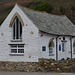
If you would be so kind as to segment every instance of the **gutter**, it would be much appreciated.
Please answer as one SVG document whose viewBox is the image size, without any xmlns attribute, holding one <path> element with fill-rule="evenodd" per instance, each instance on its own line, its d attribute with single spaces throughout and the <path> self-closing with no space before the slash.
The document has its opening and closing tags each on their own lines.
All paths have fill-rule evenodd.
<svg viewBox="0 0 75 75">
<path fill-rule="evenodd" d="M 57 40 L 59 36 L 57 36 L 56 39 L 56 60 L 58 60 L 58 41 Z"/>
</svg>

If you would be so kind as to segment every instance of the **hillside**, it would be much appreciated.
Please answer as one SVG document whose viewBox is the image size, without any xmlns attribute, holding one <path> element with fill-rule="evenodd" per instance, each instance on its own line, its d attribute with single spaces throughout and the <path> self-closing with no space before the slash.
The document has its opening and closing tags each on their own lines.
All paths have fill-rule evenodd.
<svg viewBox="0 0 75 75">
<path fill-rule="evenodd" d="M 35 0 L 0 0 L 0 26 L 4 20 L 8 15 L 16 3 L 23 5 L 25 5 Z"/>
<path fill-rule="evenodd" d="M 31 8 L 35 10 L 43 11 L 47 11 L 46 12 L 58 15 L 66 15 L 75 25 L 75 0 L 0 0 L 0 26 L 3 21 L 7 16 L 13 7 L 16 3 L 20 4 L 29 8 Z"/>
</svg>

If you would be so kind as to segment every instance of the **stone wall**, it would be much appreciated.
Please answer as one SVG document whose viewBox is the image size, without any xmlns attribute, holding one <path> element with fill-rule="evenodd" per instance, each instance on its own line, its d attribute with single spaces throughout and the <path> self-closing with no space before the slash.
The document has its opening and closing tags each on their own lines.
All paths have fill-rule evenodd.
<svg viewBox="0 0 75 75">
<path fill-rule="evenodd" d="M 0 70 L 7 71 L 14 71 L 27 72 L 75 72 L 75 59 L 71 60 L 60 61 L 56 61 L 51 59 L 39 59 L 39 62 L 31 62 L 33 63 L 29 62 L 28 63 L 26 62 L 0 62 Z"/>
</svg>

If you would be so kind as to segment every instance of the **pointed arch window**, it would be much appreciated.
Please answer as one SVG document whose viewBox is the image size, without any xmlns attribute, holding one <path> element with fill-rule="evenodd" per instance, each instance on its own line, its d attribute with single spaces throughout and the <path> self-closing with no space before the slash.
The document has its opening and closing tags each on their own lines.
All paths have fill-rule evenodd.
<svg viewBox="0 0 75 75">
<path fill-rule="evenodd" d="M 17 16 L 16 16 L 12 24 L 14 25 L 12 25 L 13 33 L 13 38 L 14 40 L 18 40 L 22 39 L 22 25 L 20 21 Z"/>
<path fill-rule="evenodd" d="M 54 44 L 53 40 L 50 40 L 49 45 L 49 56 L 51 56 L 52 55 L 54 51 L 53 52 Z"/>
</svg>

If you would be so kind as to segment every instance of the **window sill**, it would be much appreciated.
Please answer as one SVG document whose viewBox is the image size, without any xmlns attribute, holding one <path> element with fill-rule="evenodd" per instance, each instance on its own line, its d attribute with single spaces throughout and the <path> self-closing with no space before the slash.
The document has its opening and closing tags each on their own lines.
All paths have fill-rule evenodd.
<svg viewBox="0 0 75 75">
<path fill-rule="evenodd" d="M 11 53 L 8 55 L 15 56 L 24 56 L 24 53 Z"/>
<path fill-rule="evenodd" d="M 22 40 L 11 40 L 11 42 L 22 42 Z"/>
</svg>

